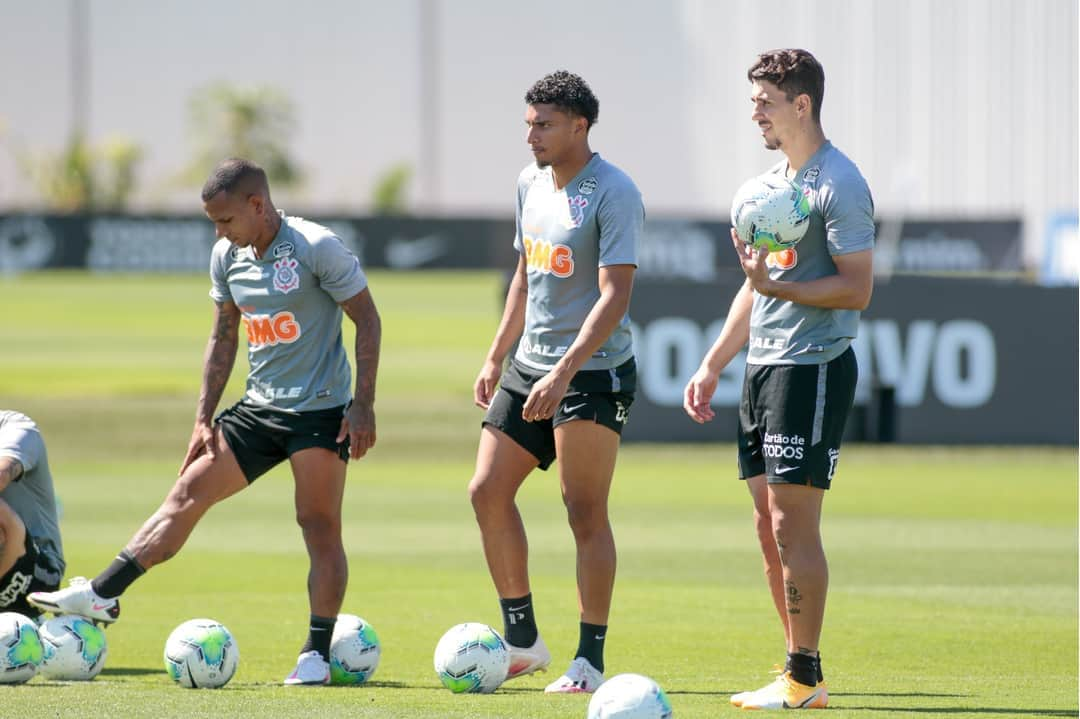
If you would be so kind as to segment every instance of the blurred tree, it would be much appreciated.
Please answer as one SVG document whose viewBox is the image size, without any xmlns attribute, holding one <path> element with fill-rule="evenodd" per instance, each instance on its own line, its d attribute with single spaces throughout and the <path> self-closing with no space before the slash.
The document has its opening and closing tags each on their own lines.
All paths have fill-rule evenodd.
<svg viewBox="0 0 1080 719">
<path fill-rule="evenodd" d="M 48 208 L 66 212 L 112 210 L 121 210 L 127 207 L 136 188 L 136 170 L 143 153 L 140 147 L 128 139 L 116 137 L 108 139 L 99 146 L 92 146 L 79 134 L 74 134 L 62 151 L 34 153 L 16 146 L 14 152 L 17 161 L 24 174 L 29 178 Z"/>
<path fill-rule="evenodd" d="M 287 144 L 295 126 L 293 103 L 278 90 L 268 87 L 237 87 L 221 81 L 196 90 L 189 99 L 189 124 L 196 148 L 194 158 L 181 176 L 186 184 L 202 184 L 212 169 L 224 158 L 236 156 L 254 161 L 264 168 L 272 185 L 288 187 L 298 185 L 302 179 L 300 168 L 290 155 Z"/>
<path fill-rule="evenodd" d="M 413 173 L 410 165 L 406 163 L 400 163 L 391 167 L 380 175 L 376 180 L 372 196 L 372 212 L 377 215 L 399 215 L 408 214 L 406 196 L 408 185 Z"/>
</svg>

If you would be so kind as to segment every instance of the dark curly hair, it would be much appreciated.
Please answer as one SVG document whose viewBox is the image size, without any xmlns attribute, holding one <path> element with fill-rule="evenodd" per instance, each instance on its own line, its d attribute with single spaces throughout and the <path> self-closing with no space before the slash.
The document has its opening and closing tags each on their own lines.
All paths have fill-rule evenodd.
<svg viewBox="0 0 1080 719">
<path fill-rule="evenodd" d="M 801 49 L 776 49 L 760 54 L 757 60 L 748 70 L 747 77 L 750 82 L 764 80 L 774 85 L 784 92 L 788 101 L 792 101 L 798 94 L 808 94 L 812 102 L 812 112 L 814 120 L 820 124 L 820 111 L 823 98 L 825 81 L 823 68 L 819 61 L 808 51 Z"/>
<path fill-rule="evenodd" d="M 242 192 L 246 194 L 253 194 L 260 193 L 269 196 L 268 180 L 265 171 L 258 165 L 246 159 L 233 157 L 224 160 L 215 167 L 202 188 L 201 198 L 205 203 L 221 192 L 236 194 Z"/>
<path fill-rule="evenodd" d="M 597 122 L 599 105 L 597 98 L 584 80 L 579 76 L 564 70 L 559 70 L 544 77 L 533 85 L 524 96 L 527 105 L 548 104 L 556 106 L 562 111 L 580 116 L 586 119 L 589 129 Z"/>
</svg>

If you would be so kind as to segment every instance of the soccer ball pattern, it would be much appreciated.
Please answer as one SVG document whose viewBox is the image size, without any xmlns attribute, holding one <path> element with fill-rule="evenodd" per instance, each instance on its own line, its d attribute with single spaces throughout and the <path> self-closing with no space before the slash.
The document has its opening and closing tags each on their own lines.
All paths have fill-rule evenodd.
<svg viewBox="0 0 1080 719">
<path fill-rule="evenodd" d="M 90 681 L 99 674 L 104 665 L 107 654 L 107 646 L 104 631 L 89 620 L 75 615 L 61 615 L 48 620 L 39 629 L 44 651 L 40 672 L 49 679 Z"/>
<path fill-rule="evenodd" d="M 482 623 L 469 622 L 457 625 L 449 629 L 438 642 L 434 654 L 434 668 L 442 684 L 453 693 L 492 693 L 505 681 L 510 661 L 509 650 L 502 637 L 491 627 Z"/>
<path fill-rule="evenodd" d="M 239 659 L 239 648 L 234 638 L 225 626 L 211 619 L 193 619 L 179 625 L 168 637 L 164 652 L 165 667 L 170 677 L 185 688 L 217 688 L 225 685 L 235 674 Z"/>
<path fill-rule="evenodd" d="M 775 252 L 794 247 L 805 235 L 810 223 L 811 208 L 807 189 L 801 189 L 782 176 L 771 173 L 750 179 L 739 188 L 732 202 L 732 223 L 740 240 L 755 247 Z"/>
<path fill-rule="evenodd" d="M 604 682 L 593 695 L 588 706 L 587 719 L 671 719 L 673 715 L 671 704 L 664 692 L 655 681 L 643 675 L 627 673 L 618 675 Z"/>
<path fill-rule="evenodd" d="M 348 614 L 338 614 L 330 647 L 331 683 L 337 685 L 354 685 L 361 684 L 369 680 L 375 672 L 381 656 L 381 646 L 374 628 L 361 617 Z"/>
<path fill-rule="evenodd" d="M 0 684 L 19 684 L 27 681 L 35 675 L 43 658 L 44 651 L 37 626 L 34 622 L 22 614 L 14 612 L 0 613 Z"/>
</svg>

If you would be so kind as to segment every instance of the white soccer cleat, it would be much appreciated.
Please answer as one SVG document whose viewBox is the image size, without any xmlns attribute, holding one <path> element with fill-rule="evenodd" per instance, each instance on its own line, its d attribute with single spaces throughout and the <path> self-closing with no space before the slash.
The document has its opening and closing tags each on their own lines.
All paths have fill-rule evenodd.
<svg viewBox="0 0 1080 719">
<path fill-rule="evenodd" d="M 73 577 L 66 588 L 51 592 L 32 592 L 27 597 L 28 602 L 39 609 L 57 614 L 73 614 L 110 625 L 118 619 L 120 612 L 119 600 L 115 598 L 102 598 L 93 589 L 89 580 L 83 577 Z"/>
<path fill-rule="evenodd" d="M 506 642 L 510 652 L 510 662 L 506 680 L 513 679 L 540 671 L 545 671 L 551 661 L 551 655 L 542 638 L 538 635 L 535 641 L 531 647 L 519 647 Z"/>
<path fill-rule="evenodd" d="M 330 684 L 331 678 L 330 665 L 316 650 L 310 650 L 299 655 L 296 666 L 290 675 L 283 681 L 286 686 L 318 686 Z"/>
<path fill-rule="evenodd" d="M 545 693 L 593 693 L 604 681 L 604 675 L 598 670 L 586 659 L 582 657 L 578 657 L 573 660 L 565 674 L 550 684 L 545 689 Z"/>
</svg>

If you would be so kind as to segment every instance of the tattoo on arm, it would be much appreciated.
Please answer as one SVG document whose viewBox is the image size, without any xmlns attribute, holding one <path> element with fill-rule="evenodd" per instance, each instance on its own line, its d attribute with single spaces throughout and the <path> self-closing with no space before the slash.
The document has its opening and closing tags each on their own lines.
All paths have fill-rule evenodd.
<svg viewBox="0 0 1080 719">
<path fill-rule="evenodd" d="M 20 461 L 12 457 L 4 457 L 0 459 L 0 489 L 4 488 L 21 477 L 24 470 L 23 466 Z"/>
<path fill-rule="evenodd" d="M 234 303 L 216 303 L 214 326 L 207 347 L 204 360 L 203 382 L 199 402 L 198 417 L 210 422 L 232 371 L 238 345 L 238 332 L 240 313 Z"/>
<path fill-rule="evenodd" d="M 381 341 L 381 321 L 369 291 L 365 290 L 342 303 L 342 307 L 345 312 L 356 325 L 355 353 L 356 369 L 356 382 L 354 402 L 373 404 Z"/>
</svg>

